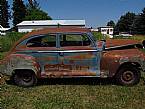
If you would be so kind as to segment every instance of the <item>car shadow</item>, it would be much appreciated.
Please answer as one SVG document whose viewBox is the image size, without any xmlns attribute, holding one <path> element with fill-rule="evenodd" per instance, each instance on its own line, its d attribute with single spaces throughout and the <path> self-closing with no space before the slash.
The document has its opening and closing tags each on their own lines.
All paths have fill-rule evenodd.
<svg viewBox="0 0 145 109">
<path fill-rule="evenodd" d="M 53 78 L 47 79 L 49 78 L 45 79 L 39 79 L 38 82 L 37 86 L 46 85 L 116 85 L 116 83 L 114 79 L 110 78 L 103 79 L 99 78 Z"/>
<path fill-rule="evenodd" d="M 106 79 L 102 78 L 104 79 L 100 78 L 94 78 L 90 77 L 92 78 L 88 78 L 84 77 L 86 78 L 50 78 L 42 79 L 38 79 L 37 84 L 36 86 L 51 85 L 117 85 L 117 84 L 113 78 L 104 78 Z M 12 80 L 8 80 L 5 82 L 9 85 L 15 85 L 13 81 Z"/>
<path fill-rule="evenodd" d="M 91 78 L 87 77 L 89 78 L 85 77 L 86 78 L 81 77 L 83 78 L 50 78 L 42 79 L 38 79 L 36 87 L 38 86 L 49 85 L 119 85 L 120 87 L 120 84 L 116 83 L 115 79 L 113 78 L 103 78 L 89 77 Z M 11 85 L 15 85 L 13 81 L 10 79 L 11 80 L 6 80 L 6 84 Z M 145 78 L 143 77 L 141 77 L 141 81 L 143 82 L 143 85 L 145 85 Z"/>
</svg>

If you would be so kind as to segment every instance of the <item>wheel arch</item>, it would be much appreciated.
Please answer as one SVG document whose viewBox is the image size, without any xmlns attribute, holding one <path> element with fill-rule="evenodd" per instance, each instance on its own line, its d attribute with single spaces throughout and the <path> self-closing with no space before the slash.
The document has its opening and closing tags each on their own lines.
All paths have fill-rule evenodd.
<svg viewBox="0 0 145 109">
<path fill-rule="evenodd" d="M 37 74 L 34 70 L 30 69 L 14 69 L 12 73 L 12 77 L 14 74 L 21 72 L 20 71 L 22 72 L 27 71 L 33 74 L 37 77 Z"/>
<path fill-rule="evenodd" d="M 116 77 L 116 75 L 122 68 L 127 66 L 132 67 L 134 67 L 138 70 L 142 70 L 141 65 L 137 62 L 124 62 L 126 63 L 122 63 L 117 70 L 115 75 Z"/>
</svg>

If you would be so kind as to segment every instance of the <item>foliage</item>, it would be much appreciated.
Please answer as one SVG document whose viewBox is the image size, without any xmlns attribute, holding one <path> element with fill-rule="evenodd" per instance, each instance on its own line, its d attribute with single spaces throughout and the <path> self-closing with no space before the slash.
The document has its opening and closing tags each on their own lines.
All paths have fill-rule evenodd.
<svg viewBox="0 0 145 109">
<path fill-rule="evenodd" d="M 25 20 L 51 20 L 51 19 L 50 15 L 49 17 L 47 13 L 39 9 L 35 9 L 31 8 L 33 9 L 28 9 L 27 11 L 27 15 L 25 16 Z"/>
<path fill-rule="evenodd" d="M 0 25 L 6 28 L 7 27 L 9 27 L 9 23 L 10 15 L 8 1 L 6 0 L 0 0 Z"/>
<path fill-rule="evenodd" d="M 28 4 L 27 7 L 27 13 L 25 17 L 25 20 L 49 20 L 53 19 L 49 16 L 48 15 L 47 13 L 40 9 L 39 4 L 35 1 L 31 3 L 34 3 L 32 4 Z"/>
<path fill-rule="evenodd" d="M 109 37 L 105 35 L 101 34 L 101 32 L 92 32 L 93 35 L 95 40 L 98 40 L 109 39 Z"/>
<path fill-rule="evenodd" d="M 112 26 L 114 29 L 115 25 L 115 24 L 113 20 L 110 20 L 107 24 L 107 26 Z"/>
<path fill-rule="evenodd" d="M 115 29 L 115 33 L 120 32 L 130 32 L 131 30 L 132 25 L 135 17 L 135 13 L 132 13 L 128 12 L 124 15 L 122 15 L 116 25 L 114 31 Z"/>
<path fill-rule="evenodd" d="M 0 52 L 0 60 L 2 60 L 5 56 L 7 52 Z M 1 76 L 1 75 L 0 74 L 0 76 Z"/>
<path fill-rule="evenodd" d="M 37 0 L 28 0 L 30 6 L 33 6 L 36 1 Z"/>
<path fill-rule="evenodd" d="M 145 34 L 145 8 L 144 8 L 141 14 L 137 15 L 135 18 L 135 19 L 133 23 L 132 30 L 134 34 Z"/>
<path fill-rule="evenodd" d="M 13 11 L 13 23 L 14 27 L 19 23 L 23 21 L 25 17 L 26 13 L 26 8 L 22 0 L 13 0 L 13 9 L 12 7 Z"/>
<path fill-rule="evenodd" d="M 11 32 L 13 33 L 9 33 L 5 36 L 1 36 L 0 38 L 0 42 L 1 50 L 2 52 L 6 52 L 10 50 L 10 49 L 18 39 L 19 39 L 25 34 L 23 33 Z"/>
</svg>

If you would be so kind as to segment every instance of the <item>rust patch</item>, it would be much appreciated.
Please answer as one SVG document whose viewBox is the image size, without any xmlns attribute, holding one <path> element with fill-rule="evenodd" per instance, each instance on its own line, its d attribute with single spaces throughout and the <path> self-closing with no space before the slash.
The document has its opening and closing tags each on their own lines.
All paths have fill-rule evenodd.
<svg viewBox="0 0 145 109">
<path fill-rule="evenodd" d="M 59 65 L 61 64 L 55 65 L 57 64 L 53 65 L 49 64 L 45 66 L 45 71 L 46 73 L 45 74 L 49 77 L 59 77 L 63 76 L 61 77 L 66 76 L 94 76 L 97 74 L 95 73 L 87 70 L 90 69 L 89 66 L 80 66 L 76 65 L 78 66 L 68 65 L 63 65 L 65 64 Z"/>
<path fill-rule="evenodd" d="M 106 51 L 106 52 L 101 55 L 103 55 L 101 59 L 101 65 L 100 63 L 102 73 L 104 71 L 108 71 L 109 73 L 109 77 L 112 77 L 117 71 L 120 65 L 127 62 L 135 62 L 139 63 L 142 67 L 142 69 L 145 69 L 145 64 L 144 66 L 145 61 L 145 57 L 143 53 L 140 50 L 136 49 L 129 49 L 125 50 L 116 50 Z"/>
<path fill-rule="evenodd" d="M 36 74 L 39 72 L 40 66 L 36 63 L 36 59 L 31 56 L 29 56 L 22 54 L 11 54 L 11 55 L 3 60 L 1 65 L 0 66 L 0 72 L 4 74 L 9 75 L 11 76 L 13 71 L 16 69 L 29 69 L 33 70 Z"/>
<path fill-rule="evenodd" d="M 142 42 L 137 40 L 121 39 L 108 39 L 110 40 L 106 40 L 106 48 L 111 47 L 124 45 L 128 45 L 129 43 L 129 45 L 134 44 L 138 44 Z"/>
</svg>

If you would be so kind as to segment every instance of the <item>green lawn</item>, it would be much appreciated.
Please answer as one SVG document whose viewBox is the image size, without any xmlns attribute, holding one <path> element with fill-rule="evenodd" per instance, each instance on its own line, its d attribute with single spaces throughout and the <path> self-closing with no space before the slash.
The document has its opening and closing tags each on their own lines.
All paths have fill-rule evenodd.
<svg viewBox="0 0 145 109">
<path fill-rule="evenodd" d="M 105 82 L 106 80 L 97 81 L 96 79 L 64 79 L 60 80 L 55 80 L 49 81 L 45 80 L 41 80 L 41 84 L 38 85 L 34 87 L 28 88 L 23 88 L 12 85 L 7 83 L 0 86 L 0 105 L 1 109 L 144 109 L 145 105 L 145 88 L 143 78 L 141 81 L 138 85 L 132 87 L 128 87 L 116 85 L 113 85 L 113 83 Z"/>
</svg>

